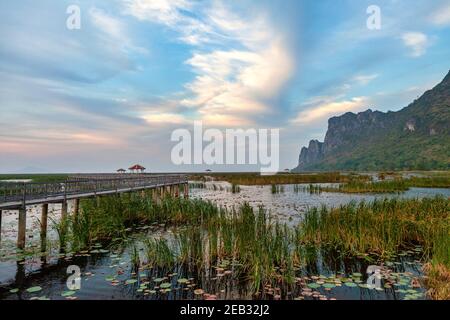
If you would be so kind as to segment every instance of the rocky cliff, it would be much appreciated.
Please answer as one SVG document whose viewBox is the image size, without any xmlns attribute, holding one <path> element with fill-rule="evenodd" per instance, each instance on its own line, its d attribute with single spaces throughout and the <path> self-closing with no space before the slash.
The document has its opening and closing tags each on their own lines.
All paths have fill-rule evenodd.
<svg viewBox="0 0 450 320">
<path fill-rule="evenodd" d="M 450 169 L 450 72 L 441 83 L 405 108 L 397 112 L 383 112 L 368 110 L 359 114 L 347 113 L 338 117 L 334 117 L 329 120 L 328 129 L 323 143 L 316 140 L 311 141 L 308 147 L 302 148 L 299 159 L 299 166 L 293 170 L 297 172 L 308 171 L 355 170 L 446 169 Z"/>
</svg>

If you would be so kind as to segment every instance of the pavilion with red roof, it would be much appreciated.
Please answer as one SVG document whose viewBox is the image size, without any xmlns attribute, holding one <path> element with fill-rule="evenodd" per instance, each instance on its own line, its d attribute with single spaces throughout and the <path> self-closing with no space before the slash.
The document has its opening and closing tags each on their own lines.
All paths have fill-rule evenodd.
<svg viewBox="0 0 450 320">
<path fill-rule="evenodd" d="M 133 166 L 128 169 L 133 173 L 143 173 L 146 169 L 146 168 L 138 164 L 137 164 Z"/>
</svg>

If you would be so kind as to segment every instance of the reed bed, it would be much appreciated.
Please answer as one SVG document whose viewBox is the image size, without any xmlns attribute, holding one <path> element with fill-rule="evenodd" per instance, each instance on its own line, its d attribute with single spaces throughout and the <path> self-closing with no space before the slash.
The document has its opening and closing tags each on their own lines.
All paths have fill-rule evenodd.
<svg viewBox="0 0 450 320">
<path fill-rule="evenodd" d="M 325 207 L 312 209 L 306 213 L 303 221 L 300 226 L 303 241 L 311 243 L 339 246 L 352 253 L 372 253 L 386 257 L 398 251 L 402 247 L 421 244 L 430 258 L 435 258 L 447 265 L 450 266 L 450 258 L 448 233 L 450 229 L 450 201 L 442 197 L 438 197 L 430 199 L 386 199 L 369 202 L 351 203 L 331 210 Z"/>
<path fill-rule="evenodd" d="M 318 183 L 341 183 L 356 179 L 364 181 L 368 181 L 370 177 L 365 175 L 349 174 L 342 174 L 338 172 L 332 172 L 328 173 L 300 174 L 286 174 L 266 175 L 262 175 L 258 173 L 212 173 L 207 176 L 201 175 L 197 175 L 190 177 L 194 180 L 199 180 L 212 178 L 217 181 L 226 181 L 232 184 L 245 185 L 268 185 L 275 184 L 279 185 L 284 184 Z"/>
<path fill-rule="evenodd" d="M 443 197 L 419 200 L 393 199 L 376 200 L 370 203 L 365 202 L 348 204 L 335 209 L 321 208 L 315 208 L 307 212 L 303 221 L 298 228 L 298 240 L 308 244 L 314 243 L 318 246 L 326 246 L 340 249 L 350 255 L 370 254 L 386 259 L 397 253 L 400 249 L 413 247 L 417 245 L 423 246 L 424 261 L 430 261 L 434 267 L 440 266 L 441 270 L 450 271 L 450 200 Z M 439 274 L 446 274 L 442 272 L 429 274 L 430 279 Z M 438 290 L 432 286 L 430 290 Z"/>
<path fill-rule="evenodd" d="M 209 272 L 213 269 L 218 273 L 231 269 L 234 274 L 250 282 L 255 293 L 259 292 L 266 286 L 282 284 L 288 286 L 295 282 L 296 272 L 311 260 L 310 249 L 339 251 L 351 256 L 369 255 L 381 259 L 388 259 L 400 250 L 416 246 L 423 247 L 423 260 L 444 270 L 450 270 L 450 200 L 442 197 L 418 200 L 395 199 L 377 200 L 370 202 L 353 203 L 332 209 L 324 207 L 310 209 L 297 227 L 289 227 L 274 220 L 264 208 L 254 209 L 246 203 L 232 210 L 221 208 L 212 203 L 201 200 L 178 198 L 166 198 L 156 202 L 149 194 L 133 193 L 124 195 L 82 201 L 80 214 L 65 221 L 62 230 L 68 230 L 70 235 L 64 234 L 64 239 L 71 239 L 73 250 L 85 248 L 98 241 L 123 237 L 135 226 L 146 224 L 171 226 L 175 228 L 171 239 L 146 239 L 145 244 L 147 263 L 155 267 L 169 269 L 177 265 L 187 266 L 190 271 Z M 442 297 L 441 286 L 442 272 L 437 273 L 430 268 L 428 283 L 435 297 Z"/>
<path fill-rule="evenodd" d="M 405 181 L 408 186 L 413 187 L 434 188 L 450 188 L 450 176 L 433 176 L 431 177 L 412 177 L 408 179 Z"/>
<path fill-rule="evenodd" d="M 237 210 L 220 215 L 208 220 L 204 220 L 202 226 L 192 226 L 177 232 L 173 243 L 169 244 L 166 239 L 158 239 L 146 241 L 148 263 L 159 268 L 168 268 L 177 263 L 184 265 L 195 266 L 196 270 L 207 272 L 213 267 L 220 273 L 226 268 L 231 268 L 242 277 L 250 282 L 254 291 L 259 291 L 262 287 L 281 279 L 284 283 L 292 284 L 295 276 L 295 266 L 300 264 L 300 259 L 293 248 L 295 247 L 293 230 L 284 225 L 272 222 L 264 209 L 260 208 L 256 213 L 249 204 L 245 204 Z"/>
<path fill-rule="evenodd" d="M 175 226 L 181 225 L 198 224 L 203 220 L 220 214 L 221 209 L 210 202 L 192 199 L 176 198 L 167 197 L 162 200 L 154 201 L 150 193 L 132 193 L 119 196 L 111 196 L 94 199 L 81 200 L 80 214 L 76 216 L 71 216 L 68 221 L 63 223 L 70 226 L 70 237 L 74 248 L 81 248 L 88 247 L 94 242 L 100 240 L 107 240 L 115 238 L 125 237 L 127 233 L 133 226 L 145 224 L 165 224 Z M 62 229 L 59 225 L 57 229 Z M 69 237 L 65 234 L 65 238 Z"/>
<path fill-rule="evenodd" d="M 353 193 L 398 193 L 406 191 L 410 188 L 405 181 L 401 180 L 395 180 L 393 181 L 365 182 L 357 181 L 353 181 L 336 186 L 328 187 L 314 186 L 313 191 L 317 193 L 318 192 L 330 192 Z"/>
</svg>

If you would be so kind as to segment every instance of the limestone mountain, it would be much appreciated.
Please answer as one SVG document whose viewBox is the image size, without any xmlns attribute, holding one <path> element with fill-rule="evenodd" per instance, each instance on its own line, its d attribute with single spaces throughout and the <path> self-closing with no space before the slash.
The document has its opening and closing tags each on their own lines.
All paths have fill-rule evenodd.
<svg viewBox="0 0 450 320">
<path fill-rule="evenodd" d="M 316 140 L 311 141 L 308 147 L 302 148 L 299 159 L 299 166 L 292 171 L 298 172 L 307 171 L 358 170 L 415 170 L 450 169 L 450 71 L 446 78 L 433 89 L 428 91 L 408 106 L 400 111 L 383 113 L 383 112 L 368 110 L 361 113 L 347 113 L 341 116 L 330 118 L 325 139 L 323 143 Z"/>
</svg>

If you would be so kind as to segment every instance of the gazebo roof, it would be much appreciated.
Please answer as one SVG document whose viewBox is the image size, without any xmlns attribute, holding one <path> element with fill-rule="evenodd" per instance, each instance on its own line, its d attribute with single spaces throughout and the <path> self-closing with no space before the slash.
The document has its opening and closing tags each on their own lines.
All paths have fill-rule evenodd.
<svg viewBox="0 0 450 320">
<path fill-rule="evenodd" d="M 117 172 L 126 172 L 126 170 L 122 168 L 120 169 L 118 169 Z"/>
<path fill-rule="evenodd" d="M 129 170 L 145 170 L 146 168 L 138 164 L 135 165 L 129 168 Z"/>
</svg>

